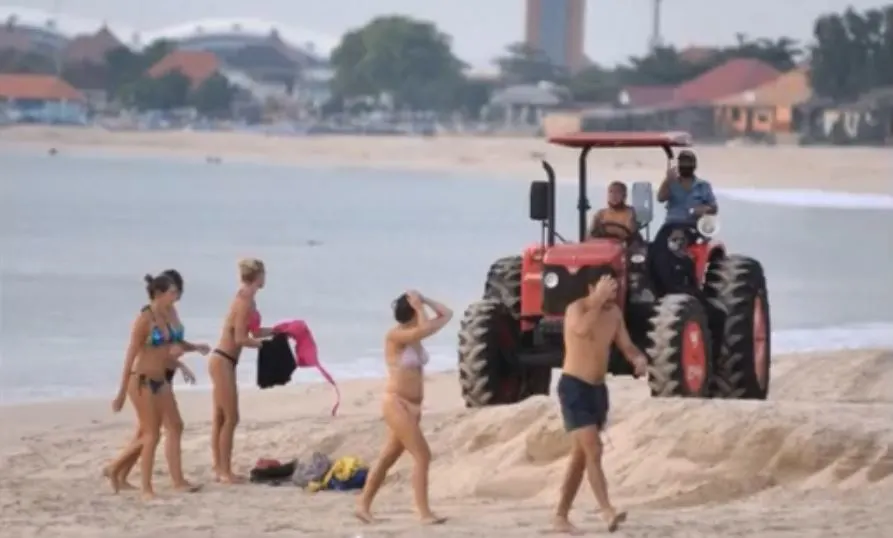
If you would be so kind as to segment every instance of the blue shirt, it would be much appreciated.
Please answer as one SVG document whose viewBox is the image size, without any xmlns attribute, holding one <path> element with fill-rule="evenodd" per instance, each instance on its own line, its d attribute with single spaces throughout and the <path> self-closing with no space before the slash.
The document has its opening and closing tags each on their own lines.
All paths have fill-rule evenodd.
<svg viewBox="0 0 893 538">
<path fill-rule="evenodd" d="M 709 182 L 696 177 L 688 191 L 677 181 L 670 182 L 669 197 L 665 205 L 667 212 L 665 222 L 670 223 L 696 223 L 698 217 L 692 214 L 691 210 L 696 207 L 702 205 L 716 206 L 716 199 Z"/>
</svg>

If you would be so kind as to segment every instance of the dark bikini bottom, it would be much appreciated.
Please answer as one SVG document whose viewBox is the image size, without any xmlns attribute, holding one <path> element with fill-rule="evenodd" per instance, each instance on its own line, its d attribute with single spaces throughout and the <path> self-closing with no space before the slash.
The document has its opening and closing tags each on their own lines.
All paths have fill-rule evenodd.
<svg viewBox="0 0 893 538">
<path fill-rule="evenodd" d="M 223 351 L 216 347 L 212 352 L 232 362 L 234 368 L 238 363 L 238 358 L 233 356 L 228 353 Z"/>
<path fill-rule="evenodd" d="M 137 376 L 138 383 L 140 390 L 144 387 L 148 387 L 150 391 L 153 395 L 159 394 L 164 386 L 169 382 L 164 379 L 153 379 L 144 374 L 133 374 Z"/>
<path fill-rule="evenodd" d="M 172 383 L 175 375 L 176 371 L 175 369 L 167 369 L 165 372 L 165 379 L 166 379 L 168 383 Z"/>
</svg>

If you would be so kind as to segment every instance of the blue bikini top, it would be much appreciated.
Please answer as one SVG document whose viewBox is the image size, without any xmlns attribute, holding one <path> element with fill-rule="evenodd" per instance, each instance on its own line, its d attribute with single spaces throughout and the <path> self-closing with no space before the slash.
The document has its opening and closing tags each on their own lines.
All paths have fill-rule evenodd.
<svg viewBox="0 0 893 538">
<path fill-rule="evenodd" d="M 167 324 L 168 333 L 169 337 L 165 339 L 165 335 L 157 324 L 152 327 L 147 344 L 151 347 L 158 347 L 169 344 L 173 344 L 183 342 L 185 339 L 185 327 L 183 326 L 175 327 L 169 324 Z M 142 311 L 149 311 L 153 318 L 154 323 L 154 314 L 147 305 Z"/>
</svg>

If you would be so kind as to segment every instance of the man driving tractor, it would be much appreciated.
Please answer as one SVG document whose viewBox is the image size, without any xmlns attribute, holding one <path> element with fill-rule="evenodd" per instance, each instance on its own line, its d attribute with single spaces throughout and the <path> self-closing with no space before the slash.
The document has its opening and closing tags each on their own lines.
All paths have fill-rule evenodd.
<svg viewBox="0 0 893 538">
<path fill-rule="evenodd" d="M 626 241 L 636 236 L 638 226 L 634 209 L 627 204 L 627 187 L 623 182 L 616 181 L 609 184 L 607 196 L 607 207 L 599 210 L 594 214 L 589 231 L 589 237 L 611 236 Z"/>
</svg>

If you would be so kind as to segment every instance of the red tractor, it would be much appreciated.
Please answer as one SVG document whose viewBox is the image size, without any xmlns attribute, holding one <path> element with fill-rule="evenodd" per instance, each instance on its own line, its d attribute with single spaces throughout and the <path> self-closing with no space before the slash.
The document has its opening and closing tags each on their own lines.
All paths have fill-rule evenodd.
<svg viewBox="0 0 893 538">
<path fill-rule="evenodd" d="M 549 143 L 579 149 L 579 242 L 566 241 L 555 230 L 555 174 L 549 162 L 542 162 L 548 180 L 532 182 L 530 189 L 530 218 L 541 223 L 541 241 L 526 248 L 522 255 L 500 258 L 490 266 L 482 298 L 468 307 L 461 322 L 458 349 L 460 385 L 467 408 L 514 403 L 533 395 L 549 394 L 552 369 L 561 367 L 563 359 L 563 315 L 568 304 L 585 293 L 586 285 L 577 275 L 586 266 L 611 266 L 618 276 L 618 297 L 632 341 L 650 357 L 648 384 L 654 397 L 705 397 L 766 399 L 769 387 L 771 354 L 769 303 L 764 270 L 756 259 L 728 253 L 724 245 L 714 239 L 717 219 L 711 216 L 700 219 L 697 226 L 683 231 L 683 244 L 662 244 L 651 241 L 649 227 L 654 213 L 651 182 L 633 183 L 630 197 L 637 216 L 637 240 L 623 241 L 606 230 L 595 236 L 588 236 L 587 157 L 592 148 L 662 148 L 671 167 L 675 148 L 691 146 L 687 133 L 580 133 L 550 138 Z M 671 248 L 679 262 L 684 262 L 691 286 L 683 292 L 659 284 L 665 267 L 654 247 Z M 608 371 L 614 375 L 633 375 L 630 365 L 613 348 Z"/>
</svg>

